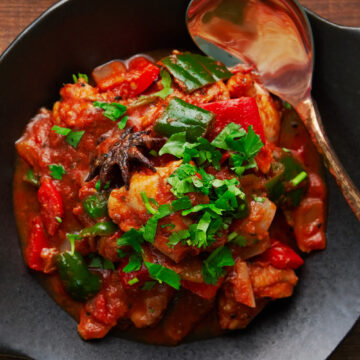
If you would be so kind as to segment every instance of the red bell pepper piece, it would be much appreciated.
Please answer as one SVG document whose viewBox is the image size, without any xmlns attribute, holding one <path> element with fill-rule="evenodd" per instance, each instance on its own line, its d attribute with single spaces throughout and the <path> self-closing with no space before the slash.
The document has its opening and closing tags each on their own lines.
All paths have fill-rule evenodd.
<svg viewBox="0 0 360 360">
<path fill-rule="evenodd" d="M 285 244 L 277 240 L 272 240 L 272 246 L 262 254 L 257 257 L 258 261 L 266 263 L 269 263 L 275 267 L 281 269 L 296 269 L 305 263 L 303 260 L 292 248 Z"/>
<path fill-rule="evenodd" d="M 121 71 L 113 73 L 108 77 L 101 79 L 98 83 L 98 87 L 102 90 L 116 89 L 117 93 L 124 98 L 127 98 L 141 94 L 145 90 L 158 78 L 160 71 L 159 67 L 143 57 L 137 57 L 129 62 L 129 70 L 126 72 Z"/>
<path fill-rule="evenodd" d="M 50 247 L 48 240 L 43 227 L 42 221 L 40 216 L 36 216 L 33 220 L 31 226 L 31 230 L 26 247 L 25 252 L 25 259 L 28 265 L 31 269 L 39 271 L 43 271 L 44 267 L 44 261 L 41 257 L 41 253 L 42 249 Z"/>
<path fill-rule="evenodd" d="M 60 225 L 60 224 L 57 218 L 61 219 L 64 213 L 62 199 L 60 194 L 50 179 L 46 179 L 42 182 L 38 192 L 38 200 L 40 204 L 41 208 L 41 216 L 45 227 L 49 235 L 54 235 Z"/>
<path fill-rule="evenodd" d="M 181 285 L 185 288 L 189 290 L 199 296 L 205 299 L 209 300 L 215 297 L 218 290 L 223 282 L 224 278 L 225 277 L 221 277 L 215 285 L 208 284 L 204 283 L 198 283 L 190 281 L 185 280 L 181 280 Z"/>
<path fill-rule="evenodd" d="M 141 267 L 138 271 L 134 271 L 129 273 L 124 272 L 123 269 L 128 263 L 128 259 L 121 264 L 120 265 L 118 270 L 119 272 L 119 277 L 122 284 L 125 289 L 133 289 L 138 287 L 142 285 L 147 281 L 151 280 L 148 270 L 144 263 L 142 263 Z M 135 278 L 139 279 L 136 283 L 130 284 L 128 282 Z"/>
<path fill-rule="evenodd" d="M 223 129 L 227 125 L 231 122 L 241 125 L 246 131 L 251 124 L 256 134 L 258 134 L 263 142 L 265 141 L 264 132 L 255 98 L 251 97 L 241 97 L 239 98 L 223 101 L 214 102 L 200 105 L 203 109 L 216 113 L 216 118 L 214 127 L 209 132 L 207 136 L 212 141 Z"/>
</svg>

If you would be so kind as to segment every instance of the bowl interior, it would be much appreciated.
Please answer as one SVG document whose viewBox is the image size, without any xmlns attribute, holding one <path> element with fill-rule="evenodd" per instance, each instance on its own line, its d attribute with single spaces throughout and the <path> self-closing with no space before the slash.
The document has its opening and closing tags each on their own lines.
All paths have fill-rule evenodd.
<svg viewBox="0 0 360 360">
<path fill-rule="evenodd" d="M 176 348 L 158 347 L 136 343 L 110 336 L 100 342 L 84 342 L 76 334 L 76 323 L 53 302 L 37 282 L 34 276 L 23 264 L 14 221 L 11 188 L 15 152 L 13 143 L 21 134 L 27 122 L 42 105 L 49 105 L 58 98 L 58 91 L 63 82 L 71 81 L 71 73 L 90 73 L 95 66 L 115 58 L 124 58 L 137 53 L 160 49 L 194 49 L 193 45 L 187 33 L 184 20 L 188 0 L 134 0 L 130 1 L 120 0 L 71 0 L 60 2 L 26 30 L 0 58 L 0 118 L 4 133 L 0 146 L 2 164 L 0 195 L 1 234 L 0 251 L 0 317 L 0 352 L 22 354 L 37 359 L 107 359 L 130 356 L 134 359 L 219 359 L 305 359 L 324 360 L 354 323 L 360 312 L 359 260 L 360 248 L 360 227 L 333 181 L 329 176 L 328 250 L 310 256 L 300 274 L 300 281 L 293 298 L 271 307 L 245 331 L 213 339 L 182 345 Z M 360 50 L 353 45 L 360 40 L 359 31 L 345 30 L 328 24 L 311 15 L 316 47 L 316 67 L 314 81 L 314 94 L 330 137 L 341 158 L 359 186 L 360 178 L 357 156 L 360 151 L 360 125 L 356 120 L 360 118 L 356 90 L 360 81 L 357 68 L 360 60 Z"/>
</svg>

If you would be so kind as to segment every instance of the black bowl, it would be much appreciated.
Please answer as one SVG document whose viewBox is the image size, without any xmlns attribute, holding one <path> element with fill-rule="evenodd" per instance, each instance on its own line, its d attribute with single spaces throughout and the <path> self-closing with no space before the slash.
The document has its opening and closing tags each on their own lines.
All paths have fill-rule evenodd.
<svg viewBox="0 0 360 360">
<path fill-rule="evenodd" d="M 83 342 L 77 334 L 75 321 L 57 306 L 41 287 L 23 263 L 13 215 L 11 188 L 15 153 L 14 142 L 21 134 L 25 125 L 41 106 L 56 100 L 61 83 L 71 80 L 71 74 L 77 72 L 89 73 L 95 66 L 114 58 L 125 58 L 133 54 L 161 48 L 194 48 L 185 28 L 184 17 L 188 0 L 130 0 L 72 0 L 59 2 L 26 29 L 5 52 L 0 60 L 0 117 L 4 133 L 0 143 L 1 164 L 0 211 L 1 216 L 0 229 L 0 353 L 25 355 L 39 360 L 76 359 L 112 359 L 116 358 L 147 359 L 263 359 L 323 360 L 329 355 L 355 322 L 360 312 L 360 227 L 332 178 L 328 175 L 329 189 L 328 245 L 327 251 L 312 254 L 301 271 L 299 284 L 293 298 L 270 307 L 244 331 L 227 336 L 185 344 L 174 348 L 161 347 L 135 343 L 112 336 L 98 342 Z M 316 65 L 313 94 L 318 103 L 327 130 L 337 152 L 356 182 L 360 187 L 360 167 L 357 162 L 360 151 L 360 115 L 358 86 L 360 79 L 358 68 L 360 61 L 360 30 L 336 27 L 310 13 L 316 43 Z"/>
</svg>

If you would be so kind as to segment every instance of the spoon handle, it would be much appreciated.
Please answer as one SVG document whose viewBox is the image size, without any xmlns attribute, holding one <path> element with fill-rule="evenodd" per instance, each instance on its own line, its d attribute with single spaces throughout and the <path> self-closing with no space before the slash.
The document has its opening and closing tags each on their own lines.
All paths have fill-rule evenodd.
<svg viewBox="0 0 360 360">
<path fill-rule="evenodd" d="M 297 111 L 311 136 L 312 140 L 319 152 L 323 155 L 324 161 L 330 172 L 334 177 L 344 196 L 359 221 L 360 221 L 360 193 L 345 170 L 330 144 L 330 142 L 324 130 L 320 115 L 316 106 L 313 101 L 309 98 L 300 103 L 296 108 Z"/>
</svg>

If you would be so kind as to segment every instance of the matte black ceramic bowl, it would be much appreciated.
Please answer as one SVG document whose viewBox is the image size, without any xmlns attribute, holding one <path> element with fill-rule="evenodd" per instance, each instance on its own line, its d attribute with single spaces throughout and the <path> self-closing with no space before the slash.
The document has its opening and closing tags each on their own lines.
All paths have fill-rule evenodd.
<svg viewBox="0 0 360 360">
<path fill-rule="evenodd" d="M 324 360 L 354 324 L 360 312 L 360 227 L 333 180 L 328 175 L 329 189 L 328 245 L 327 251 L 311 254 L 301 271 L 299 284 L 292 298 L 270 307 L 245 330 L 226 336 L 186 344 L 172 348 L 151 346 L 132 342 L 111 336 L 96 342 L 83 342 L 76 333 L 76 325 L 73 319 L 56 305 L 46 293 L 23 263 L 14 220 L 11 189 L 15 153 L 14 142 L 21 134 L 27 122 L 44 103 L 50 105 L 58 96 L 58 90 L 63 82 L 70 81 L 72 73 L 81 72 L 89 73 L 95 66 L 114 58 L 125 58 L 133 54 L 161 48 L 193 48 L 183 21 L 188 0 L 103 0 L 71 0 L 58 3 L 21 34 L 0 59 L 0 116 L 2 131 L 0 146 L 1 163 L 0 188 L 0 353 L 22 354 L 38 360 L 78 359 L 170 359 L 174 360 L 197 359 L 305 360 Z M 360 120 L 359 92 L 360 76 L 358 66 L 360 62 L 360 31 L 334 26 L 310 14 L 316 45 L 316 69 L 313 94 L 318 103 L 328 133 L 340 157 L 356 182 L 360 187 Z"/>
</svg>

